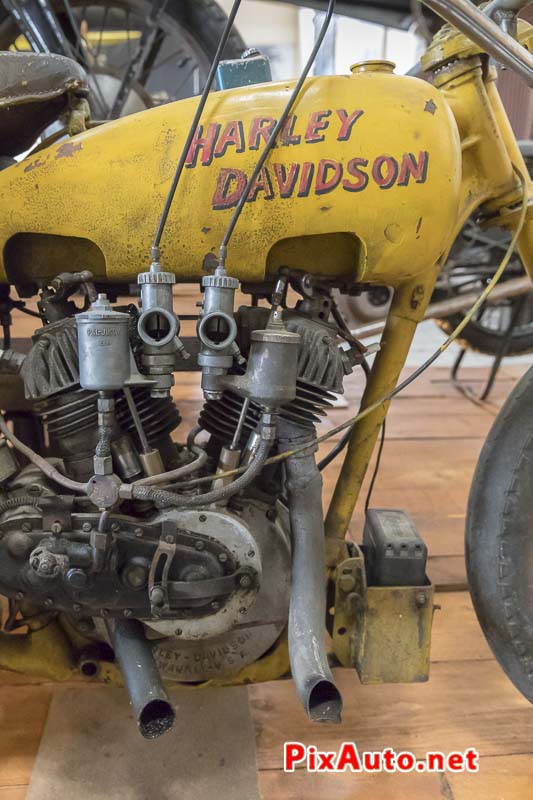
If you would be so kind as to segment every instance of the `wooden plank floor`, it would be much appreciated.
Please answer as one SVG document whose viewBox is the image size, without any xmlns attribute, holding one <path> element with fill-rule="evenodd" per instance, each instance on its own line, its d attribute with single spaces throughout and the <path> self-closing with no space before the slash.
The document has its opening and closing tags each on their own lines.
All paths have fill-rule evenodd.
<svg viewBox="0 0 533 800">
<path fill-rule="evenodd" d="M 409 686 L 361 687 L 353 673 L 341 670 L 336 675 L 346 703 L 342 728 L 315 726 L 308 723 L 296 699 L 290 680 L 249 687 L 249 694 L 256 736 L 260 788 L 264 800 L 387 800 L 407 798 L 414 800 L 523 800 L 533 796 L 533 709 L 506 679 L 490 653 L 477 624 L 466 588 L 463 560 L 463 533 L 466 502 L 473 468 L 495 412 L 525 368 L 504 366 L 487 408 L 475 406 L 449 386 L 447 369 L 433 368 L 392 404 L 381 471 L 374 491 L 373 505 L 409 509 L 430 549 L 429 573 L 439 589 L 433 639 L 431 679 L 427 684 Z M 289 776 L 282 771 L 282 743 L 288 738 L 317 745 L 322 749 L 336 749 L 342 741 L 355 741 L 361 750 L 375 750 L 390 746 L 420 755 L 428 749 L 449 751 L 473 746 L 480 752 L 480 774 L 438 775 L 314 775 L 298 770 Z M 24 800 L 54 686 L 5 672 L 0 674 L 0 800 Z M 184 374 L 176 395 L 184 419 L 183 432 L 194 423 L 201 399 L 197 376 Z M 324 423 L 324 429 L 345 419 L 361 394 L 361 381 L 358 375 L 348 380 L 347 398 L 350 408 L 335 408 Z M 462 372 L 470 384 L 479 390 L 486 377 L 486 369 L 476 368 Z M 330 497 L 337 469 L 336 463 L 325 473 L 325 497 Z M 361 513 L 357 512 L 351 527 L 351 536 L 360 539 Z"/>
</svg>

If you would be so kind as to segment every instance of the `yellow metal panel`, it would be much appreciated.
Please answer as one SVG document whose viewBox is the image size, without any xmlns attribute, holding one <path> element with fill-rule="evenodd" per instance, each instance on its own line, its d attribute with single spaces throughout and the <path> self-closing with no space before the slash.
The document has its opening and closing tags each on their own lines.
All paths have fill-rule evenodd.
<svg viewBox="0 0 533 800">
<path fill-rule="evenodd" d="M 362 683 L 393 683 L 426 681 L 429 675 L 431 634 L 433 615 L 433 598 L 434 590 L 433 585 L 388 587 L 366 585 L 364 559 L 361 550 L 354 546 L 354 556 L 338 565 L 335 578 L 335 610 L 332 635 L 334 653 L 344 667 L 355 667 Z"/>
<path fill-rule="evenodd" d="M 356 667 L 362 683 L 397 683 L 426 681 L 429 676 L 431 632 L 433 615 L 433 586 L 422 587 L 367 587 L 367 603 L 364 621 L 364 633 L 358 638 L 359 646 L 355 654 Z"/>
<path fill-rule="evenodd" d="M 454 226 L 461 178 L 461 155 L 456 125 L 446 100 L 432 87 L 421 80 L 368 70 L 350 76 L 309 78 L 287 126 L 245 208 L 230 247 L 228 264 L 234 276 L 257 281 L 289 260 L 299 264 L 310 252 L 316 255 L 306 269 L 333 274 L 341 272 L 359 280 L 395 284 L 433 264 L 447 246 Z M 0 279 L 22 282 L 30 280 L 37 263 L 41 275 L 70 268 L 69 236 L 86 241 L 87 267 L 113 281 L 132 281 L 146 262 L 153 233 L 197 103 L 194 98 L 152 109 L 108 124 L 51 147 L 0 173 Z M 208 100 L 202 129 L 175 199 L 163 241 L 164 263 L 182 280 L 199 278 L 206 258 L 217 253 L 240 185 L 253 168 L 266 135 L 288 99 L 294 82 L 281 82 L 215 93 Z M 47 246 L 25 234 L 52 236 Z M 321 254 L 316 238 L 326 233 L 329 239 Z"/>
</svg>

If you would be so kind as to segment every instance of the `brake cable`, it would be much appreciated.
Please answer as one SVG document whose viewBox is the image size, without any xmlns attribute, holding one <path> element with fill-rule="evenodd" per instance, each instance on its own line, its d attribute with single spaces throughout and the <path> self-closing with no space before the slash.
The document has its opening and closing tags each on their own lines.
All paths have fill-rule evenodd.
<svg viewBox="0 0 533 800">
<path fill-rule="evenodd" d="M 328 29 L 335 10 L 336 0 L 329 0 L 327 11 L 312 50 L 287 103 L 284 108 L 251 174 L 235 208 L 222 241 L 219 252 L 219 266 L 225 267 L 227 248 L 239 218 L 247 201 L 252 187 L 263 167 L 268 156 L 276 143 L 277 137 L 285 125 L 288 117 L 299 95 L 305 80 L 315 60 Z"/>
<path fill-rule="evenodd" d="M 327 12 L 312 50 L 287 103 L 282 112 L 250 176 L 231 218 L 219 250 L 219 265 L 224 268 L 228 244 L 253 185 L 276 141 L 278 135 L 283 128 L 312 66 L 329 27 L 336 5 L 336 0 L 329 0 Z M 234 0 L 232 8 L 218 46 L 211 68 L 178 163 L 174 175 L 159 222 L 153 242 L 151 255 L 153 260 L 160 260 L 160 244 L 179 182 L 185 165 L 186 159 L 209 95 L 223 51 L 235 19 L 241 0 Z"/>
<path fill-rule="evenodd" d="M 241 2 L 241 0 L 234 0 L 232 7 L 222 34 L 202 93 L 175 171 L 174 175 L 159 221 L 153 242 L 151 255 L 153 260 L 159 260 L 160 245 L 169 214 L 183 171 L 189 150 L 198 126 L 214 81 L 219 64 Z"/>
</svg>

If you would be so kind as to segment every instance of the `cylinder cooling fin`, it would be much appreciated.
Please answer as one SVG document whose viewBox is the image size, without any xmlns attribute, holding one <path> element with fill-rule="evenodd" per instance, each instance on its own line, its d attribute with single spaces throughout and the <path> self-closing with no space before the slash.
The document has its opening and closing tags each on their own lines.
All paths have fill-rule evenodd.
<svg viewBox="0 0 533 800">
<path fill-rule="evenodd" d="M 304 428 L 311 428 L 322 420 L 333 406 L 338 395 L 343 393 L 343 378 L 352 369 L 339 345 L 336 330 L 329 325 L 294 312 L 284 311 L 283 318 L 286 329 L 300 336 L 296 398 L 281 409 L 281 417 Z M 200 426 L 224 445 L 231 443 L 237 429 L 244 402 L 242 397 L 227 389 L 220 398 L 207 400 L 203 407 L 198 420 Z M 265 328 L 268 320 L 268 309 L 244 307 L 239 309 L 238 316 L 241 349 L 247 353 L 252 330 Z M 249 436 L 257 427 L 262 411 L 260 404 L 250 401 L 247 408 L 238 445 L 244 446 Z"/>
</svg>

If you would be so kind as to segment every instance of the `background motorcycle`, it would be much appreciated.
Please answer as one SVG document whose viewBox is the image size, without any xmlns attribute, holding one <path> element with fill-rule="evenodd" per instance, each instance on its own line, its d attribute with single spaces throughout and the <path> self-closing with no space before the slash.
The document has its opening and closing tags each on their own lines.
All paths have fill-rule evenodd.
<svg viewBox="0 0 533 800">
<path fill-rule="evenodd" d="M 226 18 L 224 12 L 215 0 L 153 0 L 147 3 L 142 0 L 95 0 L 89 4 L 84 0 L 29 0 L 23 4 L 16 0 L 0 0 L 0 49 L 32 49 L 38 52 L 54 52 L 75 58 L 88 72 L 93 118 L 106 120 L 192 95 L 201 91 Z M 481 309 L 461 334 L 464 345 L 491 356 L 500 352 L 502 341 L 507 339 L 506 355 L 518 355 L 533 350 L 533 294 L 513 296 Z M 452 251 L 449 263 L 439 279 L 433 298 L 434 302 L 477 290 L 490 279 L 507 242 L 501 232 L 484 232 L 472 220 L 463 230 Z M 421 4 L 407 0 L 374 0 L 364 3 L 345 1 L 336 6 L 339 14 L 406 30 L 415 23 L 418 34 L 428 38 L 441 26 L 442 20 Z M 392 293 L 387 287 L 374 287 L 356 297 L 341 298 L 339 305 L 350 328 L 385 318 Z M 238 58 L 246 46 L 234 28 L 225 50 L 225 58 Z M 463 315 L 458 312 L 437 322 L 444 331 L 451 332 Z M 524 274 L 520 259 L 516 257 L 507 270 L 506 279 Z M 325 10 L 328 4 L 320 0 L 296 0 L 295 5 Z"/>
</svg>

